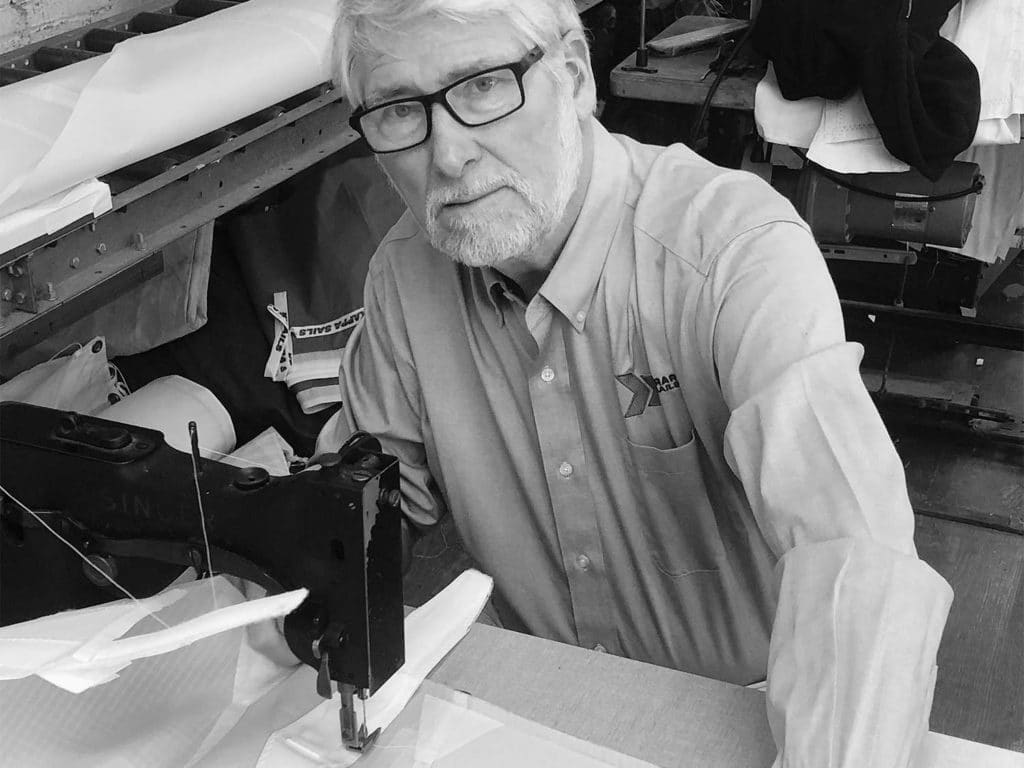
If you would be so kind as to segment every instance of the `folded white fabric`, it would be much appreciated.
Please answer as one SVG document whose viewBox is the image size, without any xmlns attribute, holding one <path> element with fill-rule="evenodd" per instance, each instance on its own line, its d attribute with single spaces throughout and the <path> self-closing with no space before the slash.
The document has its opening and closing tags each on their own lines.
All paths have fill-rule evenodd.
<svg viewBox="0 0 1024 768">
<path fill-rule="evenodd" d="M 773 67 L 769 64 L 766 74 L 756 87 L 754 114 L 759 134 L 768 142 L 807 149 L 808 159 L 841 173 L 898 172 L 909 170 L 909 165 L 893 157 L 885 147 L 859 90 L 842 101 L 808 98 L 791 101 L 782 96 Z"/>
<path fill-rule="evenodd" d="M 17 211 L 0 219 L 0 254 L 39 237 L 52 234 L 85 217 L 97 217 L 110 210 L 113 205 L 109 185 L 94 179 L 90 179 L 58 193 L 36 204 Z"/>
<path fill-rule="evenodd" d="M 306 597 L 308 590 L 301 589 L 261 599 L 233 604 L 201 614 L 169 627 L 126 638 L 121 637 L 142 620 L 177 602 L 191 591 L 217 589 L 206 580 L 168 590 L 139 603 L 123 600 L 87 609 L 65 612 L 0 628 L 0 680 L 13 680 L 35 675 L 70 692 L 78 693 L 111 680 L 133 661 L 174 651 L 207 637 L 257 622 L 282 616 L 294 610 Z"/>
<path fill-rule="evenodd" d="M 755 121 L 762 137 L 769 142 L 805 148 L 810 159 L 835 171 L 844 173 L 899 172 L 908 170 L 909 166 L 891 155 L 883 143 L 859 91 L 840 101 L 812 98 L 790 101 L 782 97 L 773 68 L 769 65 L 766 75 L 758 85 L 755 94 Z M 1024 4 L 1018 0 L 964 0 L 951 10 L 939 34 L 958 46 L 977 67 L 981 86 L 981 109 L 979 123 L 972 146 L 1017 143 L 1021 138 L 1020 116 L 1024 109 Z"/>
<path fill-rule="evenodd" d="M 437 596 L 405 618 L 406 662 L 366 703 L 367 726 L 370 731 L 388 726 L 403 709 L 427 675 L 466 633 L 486 603 L 493 585 L 491 578 L 474 570 L 465 572 Z M 256 768 L 332 768 L 351 765 L 361 754 L 343 748 L 340 737 L 339 712 L 340 698 L 336 695 L 293 723 L 275 732 L 268 740 Z"/>
<path fill-rule="evenodd" d="M 237 448 L 227 456 L 219 457 L 221 462 L 244 468 L 256 466 L 264 468 L 273 476 L 288 476 L 290 472 L 290 464 L 295 458 L 294 450 L 275 428 L 269 427 L 241 447 Z"/>
</svg>

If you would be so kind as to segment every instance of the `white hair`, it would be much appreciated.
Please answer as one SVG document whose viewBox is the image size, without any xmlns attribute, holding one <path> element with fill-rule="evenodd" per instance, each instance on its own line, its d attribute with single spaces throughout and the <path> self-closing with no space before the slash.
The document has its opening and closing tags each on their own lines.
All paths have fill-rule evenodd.
<svg viewBox="0 0 1024 768">
<path fill-rule="evenodd" d="M 398 29 L 412 20 L 430 15 L 439 16 L 463 23 L 499 18 L 506 19 L 527 45 L 539 47 L 546 52 L 558 43 L 565 34 L 571 31 L 583 32 L 583 25 L 573 0 L 339 0 L 338 15 L 334 30 L 332 71 L 334 82 L 357 105 L 362 97 L 355 90 L 351 75 L 357 57 L 376 50 L 374 40 L 386 39 Z"/>
</svg>

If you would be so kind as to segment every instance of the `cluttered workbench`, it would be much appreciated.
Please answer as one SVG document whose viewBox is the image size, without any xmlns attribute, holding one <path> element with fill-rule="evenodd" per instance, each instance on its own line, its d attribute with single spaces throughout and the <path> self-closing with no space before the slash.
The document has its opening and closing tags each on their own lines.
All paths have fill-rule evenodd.
<svg viewBox="0 0 1024 768">
<path fill-rule="evenodd" d="M 654 46 L 645 67 L 638 67 L 635 55 L 630 56 L 615 67 L 611 74 L 611 94 L 624 98 L 698 105 L 703 102 L 714 81 L 714 73 L 708 69 L 718 55 L 718 46 L 706 41 L 700 48 L 676 55 L 662 56 L 657 54 L 658 43 L 689 33 L 713 31 L 724 28 L 735 30 L 735 20 L 704 16 L 684 16 L 671 24 L 650 41 Z M 711 106 L 715 108 L 751 111 L 754 105 L 754 89 L 764 73 L 763 65 L 748 70 L 737 76 L 724 79 L 713 96 Z"/>
</svg>

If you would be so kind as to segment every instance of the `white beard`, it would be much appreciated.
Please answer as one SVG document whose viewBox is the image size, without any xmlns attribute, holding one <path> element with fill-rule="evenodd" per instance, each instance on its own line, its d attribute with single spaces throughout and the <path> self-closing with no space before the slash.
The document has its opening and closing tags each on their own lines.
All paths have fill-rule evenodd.
<svg viewBox="0 0 1024 768">
<path fill-rule="evenodd" d="M 565 99 L 558 115 L 558 138 L 561 162 L 555 174 L 554 183 L 546 190 L 535 188 L 520 175 L 511 169 L 500 176 L 471 184 L 433 189 L 427 195 L 425 231 L 432 246 L 456 261 L 471 267 L 495 266 L 504 262 L 528 259 L 557 227 L 563 218 L 578 183 L 583 155 L 582 131 L 572 101 Z M 504 209 L 499 214 L 473 215 L 464 211 L 446 215 L 447 227 L 438 221 L 444 206 L 449 201 L 474 197 L 503 186 L 511 188 L 526 204 Z"/>
</svg>

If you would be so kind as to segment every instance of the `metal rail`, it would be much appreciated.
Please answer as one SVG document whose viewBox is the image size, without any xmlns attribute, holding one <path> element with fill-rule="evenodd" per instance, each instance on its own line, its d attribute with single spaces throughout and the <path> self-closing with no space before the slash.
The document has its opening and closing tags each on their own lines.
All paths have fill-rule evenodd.
<svg viewBox="0 0 1024 768">
<path fill-rule="evenodd" d="M 163 270 L 162 247 L 239 206 L 359 138 L 346 124 L 350 109 L 326 83 L 210 133 L 119 170 L 100 179 L 111 186 L 113 210 L 98 218 L 88 217 L 0 255 L 0 372 L 9 375 L 5 365 L 14 357 L 56 331 Z M 163 0 L 144 4 L 143 8 L 0 56 L 0 82 L 12 82 L 110 50 L 119 40 L 176 25 L 239 4 L 230 0 Z"/>
</svg>

